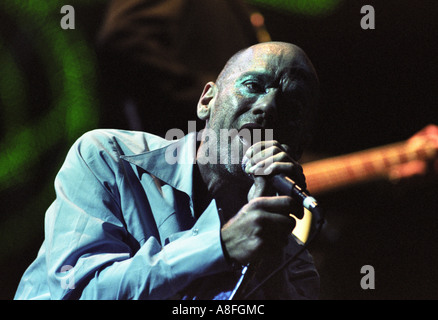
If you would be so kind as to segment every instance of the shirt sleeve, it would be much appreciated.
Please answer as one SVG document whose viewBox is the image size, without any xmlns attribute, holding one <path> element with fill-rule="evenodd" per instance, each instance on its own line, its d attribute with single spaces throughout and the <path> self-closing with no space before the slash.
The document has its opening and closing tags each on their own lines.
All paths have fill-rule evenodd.
<svg viewBox="0 0 438 320">
<path fill-rule="evenodd" d="M 64 164 L 57 176 L 55 183 L 57 198 L 47 212 L 45 228 L 46 232 L 45 249 L 48 285 L 52 299 L 165 299 L 173 296 L 197 278 L 223 271 L 228 268 L 222 249 L 220 239 L 220 222 L 215 204 L 210 205 L 191 229 L 171 236 L 169 244 L 163 245 L 154 236 L 150 236 L 141 244 L 129 234 L 120 203 L 120 196 L 117 190 L 117 163 L 108 152 L 103 152 L 107 147 L 81 139 L 70 151 Z"/>
</svg>

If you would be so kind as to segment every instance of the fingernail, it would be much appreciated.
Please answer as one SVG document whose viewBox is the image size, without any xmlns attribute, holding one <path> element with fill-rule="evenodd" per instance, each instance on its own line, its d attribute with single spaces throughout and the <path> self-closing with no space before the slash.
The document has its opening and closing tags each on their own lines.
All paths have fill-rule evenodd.
<svg viewBox="0 0 438 320">
<path fill-rule="evenodd" d="M 269 175 L 271 174 L 273 169 L 271 168 L 273 167 L 269 166 L 263 170 L 263 174 L 265 175 Z"/>
</svg>

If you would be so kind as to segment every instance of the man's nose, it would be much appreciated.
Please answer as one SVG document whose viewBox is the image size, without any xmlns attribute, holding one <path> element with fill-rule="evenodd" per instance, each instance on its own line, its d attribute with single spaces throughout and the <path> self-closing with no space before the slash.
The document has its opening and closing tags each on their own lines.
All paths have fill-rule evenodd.
<svg viewBox="0 0 438 320">
<path fill-rule="evenodd" d="M 267 93 L 260 97 L 254 106 L 253 110 L 253 114 L 258 115 L 263 115 L 266 121 L 271 122 L 275 121 L 277 118 L 277 99 L 276 90 L 272 89 L 267 92 Z"/>
</svg>

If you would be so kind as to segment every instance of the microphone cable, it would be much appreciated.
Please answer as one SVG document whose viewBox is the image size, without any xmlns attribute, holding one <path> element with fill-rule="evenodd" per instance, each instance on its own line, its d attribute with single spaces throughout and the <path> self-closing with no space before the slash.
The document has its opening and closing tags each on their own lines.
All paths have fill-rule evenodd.
<svg viewBox="0 0 438 320">
<path fill-rule="evenodd" d="M 318 206 L 314 208 L 313 207 L 311 213 L 316 222 L 314 231 L 312 232 L 310 236 L 300 249 L 292 256 L 290 257 L 274 270 L 265 278 L 252 289 L 242 298 L 243 300 L 247 299 L 264 285 L 274 276 L 280 272 L 304 252 L 314 240 L 320 232 L 325 221 L 324 219 L 323 210 Z"/>
</svg>

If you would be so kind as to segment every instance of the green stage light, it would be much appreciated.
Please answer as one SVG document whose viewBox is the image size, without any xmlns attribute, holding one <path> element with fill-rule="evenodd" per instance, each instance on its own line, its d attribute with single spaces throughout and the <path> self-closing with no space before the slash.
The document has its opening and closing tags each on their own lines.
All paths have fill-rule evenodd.
<svg viewBox="0 0 438 320">
<path fill-rule="evenodd" d="M 335 10 L 343 0 L 247 0 L 247 2 L 256 6 L 266 7 L 272 9 L 281 11 L 287 13 L 291 13 L 304 15 L 309 16 L 321 16 L 329 14 Z"/>
<path fill-rule="evenodd" d="M 49 112 L 27 122 L 19 118 L 26 114 L 27 108 L 26 104 L 32 103 L 31 97 L 26 97 L 26 88 L 24 84 L 25 72 L 20 69 L 7 47 L 7 43 L 0 38 L 1 51 L 0 60 L 2 71 L 2 78 L 0 82 L 0 97 L 3 107 L 1 111 L 3 122 L 4 134 L 0 141 L 0 191 L 25 181 L 27 176 L 26 172 L 36 163 L 43 153 L 47 152 L 59 142 L 69 144 L 84 132 L 97 126 L 98 120 L 98 109 L 95 87 L 95 58 L 79 29 L 73 30 L 63 30 L 60 26 L 59 22 L 61 18 L 60 9 L 63 5 L 58 2 L 36 0 L 22 1 L 9 0 L 0 2 L 0 10 L 14 21 L 22 33 L 29 35 L 34 49 L 45 69 L 49 82 L 51 98 Z"/>
</svg>

